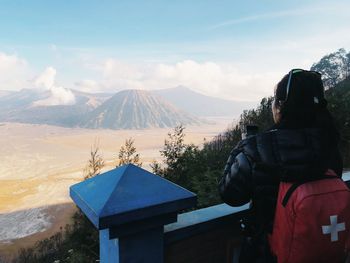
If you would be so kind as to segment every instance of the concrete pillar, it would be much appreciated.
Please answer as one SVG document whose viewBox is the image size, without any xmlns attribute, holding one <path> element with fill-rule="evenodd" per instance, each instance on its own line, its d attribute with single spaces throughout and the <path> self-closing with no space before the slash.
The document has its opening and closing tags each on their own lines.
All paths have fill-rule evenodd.
<svg viewBox="0 0 350 263">
<path fill-rule="evenodd" d="M 177 215 L 180 211 L 196 205 L 196 195 L 177 185 L 134 165 L 129 164 L 94 177 L 72 186 L 70 190 L 70 195 L 73 200 L 99 231 L 100 241 L 100 259 L 102 263 L 128 263 L 137 262 L 162 263 L 164 256 L 164 225 L 177 221 Z"/>
</svg>

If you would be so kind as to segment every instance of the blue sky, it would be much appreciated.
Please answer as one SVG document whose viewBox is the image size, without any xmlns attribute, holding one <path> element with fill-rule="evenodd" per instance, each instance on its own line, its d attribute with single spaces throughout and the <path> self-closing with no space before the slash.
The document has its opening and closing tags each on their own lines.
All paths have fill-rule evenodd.
<svg viewBox="0 0 350 263">
<path fill-rule="evenodd" d="M 256 100 L 271 93 L 274 85 L 291 67 L 309 67 L 324 55 L 343 47 L 350 51 L 350 1 L 344 1 L 215 1 L 102 1 L 0 1 L 0 89 L 11 90 L 35 87 L 36 79 L 47 77 L 51 85 L 93 92 L 113 92 L 127 88 L 155 89 L 184 85 L 203 93 L 210 95 L 243 100 Z"/>
</svg>

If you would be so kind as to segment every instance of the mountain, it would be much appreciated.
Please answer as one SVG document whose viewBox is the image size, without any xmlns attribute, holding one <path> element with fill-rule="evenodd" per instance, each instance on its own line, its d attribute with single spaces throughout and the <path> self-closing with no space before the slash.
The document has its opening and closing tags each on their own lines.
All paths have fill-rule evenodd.
<svg viewBox="0 0 350 263">
<path fill-rule="evenodd" d="M 81 120 L 83 115 L 84 115 L 100 105 L 111 95 L 107 94 L 92 94 L 71 90 L 75 97 L 75 104 L 71 105 L 63 105 L 41 106 L 36 104 L 36 102 L 45 100 L 51 96 L 51 92 L 47 90 L 31 89 L 23 89 L 20 91 L 11 93 L 7 95 L 0 97 L 0 121 L 16 122 L 40 124 L 45 124 L 62 126 L 67 127 L 75 127 Z"/>
<path fill-rule="evenodd" d="M 23 109 L 29 107 L 36 101 L 38 101 L 49 97 L 50 93 L 46 90 L 30 89 L 23 89 L 21 90 L 16 92 L 8 93 L 4 92 L 4 96 L 0 96 L 0 106 L 1 110 L 2 110 L 9 109 L 7 110 Z"/>
<path fill-rule="evenodd" d="M 152 128 L 173 127 L 179 124 L 199 124 L 201 121 L 195 117 L 185 112 L 180 110 L 160 97 L 155 95 L 150 92 L 139 90 L 123 90 L 116 94 L 94 110 L 86 115 L 84 119 L 79 125 L 80 127 L 91 128 L 127 129 L 137 129 Z"/>
<path fill-rule="evenodd" d="M 253 108 L 256 106 L 257 102 L 241 101 L 236 101 L 228 100 L 207 96 L 196 92 L 188 88 L 182 86 L 178 86 L 178 87 L 153 91 L 153 93 L 162 97 L 170 102 L 179 108 L 183 110 L 199 116 L 207 117 L 212 116 L 218 116 L 239 117 L 243 110 Z"/>
</svg>

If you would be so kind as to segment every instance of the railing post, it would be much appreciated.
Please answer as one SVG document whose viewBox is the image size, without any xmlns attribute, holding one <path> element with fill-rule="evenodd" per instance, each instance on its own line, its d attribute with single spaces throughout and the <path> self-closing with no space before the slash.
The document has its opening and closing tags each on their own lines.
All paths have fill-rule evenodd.
<svg viewBox="0 0 350 263">
<path fill-rule="evenodd" d="M 99 230 L 100 242 L 100 261 L 104 263 L 112 263 L 117 262 L 124 263 L 129 262 L 162 263 L 164 256 L 164 243 L 163 239 L 164 225 L 177 221 L 177 214 L 182 210 L 194 206 L 196 202 L 196 196 L 187 190 L 162 178 L 136 166 L 129 164 L 97 176 L 72 186 L 69 195 L 95 226 Z"/>
</svg>

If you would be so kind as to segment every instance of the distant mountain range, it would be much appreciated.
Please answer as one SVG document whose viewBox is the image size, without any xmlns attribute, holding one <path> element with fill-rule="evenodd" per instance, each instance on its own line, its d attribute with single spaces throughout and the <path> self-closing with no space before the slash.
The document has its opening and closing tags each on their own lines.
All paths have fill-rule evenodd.
<svg viewBox="0 0 350 263">
<path fill-rule="evenodd" d="M 49 90 L 26 89 L 16 92 L 0 91 L 0 121 L 5 122 L 15 122 L 56 125 L 66 127 L 72 127 L 122 129 L 138 129 L 164 127 L 173 127 L 178 124 L 199 124 L 206 121 L 202 117 L 209 116 L 223 116 L 238 117 L 244 108 L 251 108 L 254 104 L 246 102 L 237 102 L 215 98 L 203 95 L 183 87 L 153 91 L 129 90 L 121 91 L 115 94 L 93 94 L 71 90 L 75 97 L 75 103 L 71 105 L 56 105 L 48 106 L 41 105 L 38 101 L 44 101 L 52 95 Z"/>
<path fill-rule="evenodd" d="M 35 102 L 47 99 L 51 94 L 49 90 L 26 89 L 22 89 L 21 91 L 12 93 L 0 97 L 0 121 L 16 122 L 40 124 L 45 124 L 62 126 L 67 127 L 75 127 L 84 115 L 91 111 L 103 103 L 111 95 L 99 94 L 90 94 L 72 90 L 73 94 L 75 95 L 76 103 L 72 105 L 35 106 Z"/>
<path fill-rule="evenodd" d="M 212 116 L 233 117 L 237 118 L 241 114 L 244 109 L 250 109 L 256 106 L 257 102 L 241 101 L 236 101 L 228 100 L 207 96 L 194 91 L 188 88 L 181 86 L 179 86 L 174 88 L 158 90 L 152 92 L 164 98 L 181 109 L 182 109 L 198 116 L 207 117 Z"/>
</svg>

